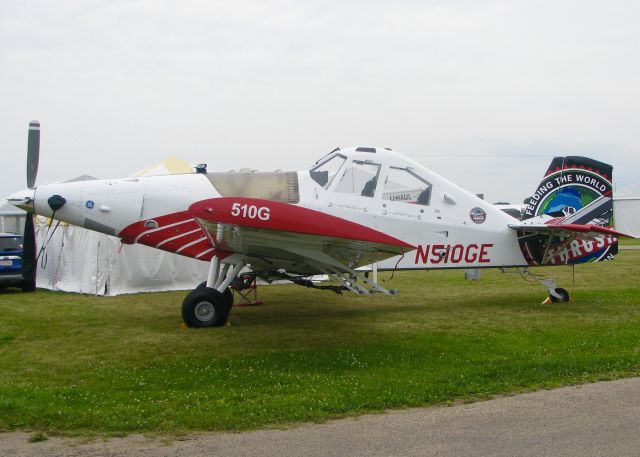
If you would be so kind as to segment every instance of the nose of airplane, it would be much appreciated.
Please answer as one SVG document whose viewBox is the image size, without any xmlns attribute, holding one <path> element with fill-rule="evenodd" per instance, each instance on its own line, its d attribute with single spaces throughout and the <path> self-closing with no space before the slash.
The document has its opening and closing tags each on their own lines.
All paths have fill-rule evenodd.
<svg viewBox="0 0 640 457">
<path fill-rule="evenodd" d="M 35 194 L 36 188 L 28 188 L 13 194 L 6 199 L 8 203 L 33 214 L 34 210 L 34 206 Z"/>
</svg>

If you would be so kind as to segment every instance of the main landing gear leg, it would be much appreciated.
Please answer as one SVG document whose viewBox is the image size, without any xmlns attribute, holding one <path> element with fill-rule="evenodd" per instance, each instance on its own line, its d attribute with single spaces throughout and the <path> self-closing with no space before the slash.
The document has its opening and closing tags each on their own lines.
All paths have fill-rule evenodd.
<svg viewBox="0 0 640 457">
<path fill-rule="evenodd" d="M 182 306 L 182 315 L 184 323 L 189 327 L 199 328 L 203 327 L 222 326 L 227 322 L 229 314 L 233 301 L 233 296 L 229 286 L 245 264 L 245 259 L 241 256 L 233 255 L 221 261 L 216 255 L 211 260 L 207 281 L 198 286 L 185 297 Z"/>
<path fill-rule="evenodd" d="M 556 283 L 553 278 L 541 279 L 541 278 L 525 269 L 522 272 L 523 276 L 528 276 L 539 283 L 543 285 L 548 291 L 548 297 L 541 304 L 545 304 L 567 302 L 571 300 L 569 293 L 566 289 L 562 288 L 556 287 Z"/>
</svg>

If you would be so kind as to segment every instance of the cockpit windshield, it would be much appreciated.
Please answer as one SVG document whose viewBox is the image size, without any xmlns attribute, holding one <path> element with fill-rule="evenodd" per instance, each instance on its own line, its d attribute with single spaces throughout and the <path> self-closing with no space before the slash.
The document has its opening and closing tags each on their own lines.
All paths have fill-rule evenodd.
<svg viewBox="0 0 640 457">
<path fill-rule="evenodd" d="M 333 179 L 339 172 L 346 160 L 346 157 L 340 154 L 336 154 L 336 155 L 316 166 L 310 170 L 310 175 L 318 184 L 326 189 L 331 183 Z"/>
</svg>

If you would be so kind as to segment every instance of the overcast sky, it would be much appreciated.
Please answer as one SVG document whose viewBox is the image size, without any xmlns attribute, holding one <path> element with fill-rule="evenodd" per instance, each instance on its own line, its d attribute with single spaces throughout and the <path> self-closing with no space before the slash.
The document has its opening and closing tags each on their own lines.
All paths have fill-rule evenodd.
<svg viewBox="0 0 640 457">
<path fill-rule="evenodd" d="M 520 201 L 532 192 L 554 155 L 586 155 L 612 164 L 618 189 L 640 179 L 640 1 L 454 1 L 150 1 L 10 1 L 3 1 L 0 25 L 0 155 L 2 159 L 1 197 L 25 187 L 26 140 L 28 120 L 37 119 L 43 124 L 39 184 L 88 174 L 101 178 L 125 176 L 172 155 L 222 171 L 246 167 L 263 170 L 304 169 L 336 146 L 391 146 L 473 192 L 484 192 L 489 200 Z"/>
</svg>

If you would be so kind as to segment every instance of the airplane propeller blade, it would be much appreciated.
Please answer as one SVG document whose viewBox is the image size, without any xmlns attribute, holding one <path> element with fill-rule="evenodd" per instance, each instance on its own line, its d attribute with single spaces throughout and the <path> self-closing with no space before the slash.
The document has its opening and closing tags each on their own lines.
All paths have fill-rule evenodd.
<svg viewBox="0 0 640 457">
<path fill-rule="evenodd" d="M 34 217 L 31 213 L 27 213 L 25 221 L 23 240 L 22 272 L 23 280 L 23 291 L 30 292 L 35 290 L 36 280 L 36 249 L 35 236 Z"/>
<path fill-rule="evenodd" d="M 27 187 L 32 188 L 35 184 L 38 169 L 40 141 L 40 123 L 34 120 L 29 123 L 27 162 Z"/>
<path fill-rule="evenodd" d="M 23 279 L 23 290 L 29 292 L 35 290 L 36 280 L 36 264 L 37 260 L 35 236 L 34 217 L 32 213 L 27 213 L 25 223 L 23 237 L 22 273 Z M 37 121 L 31 121 L 29 125 L 27 159 L 27 186 L 30 188 L 34 187 L 37 175 L 39 159 L 40 133 L 40 123 Z"/>
</svg>

